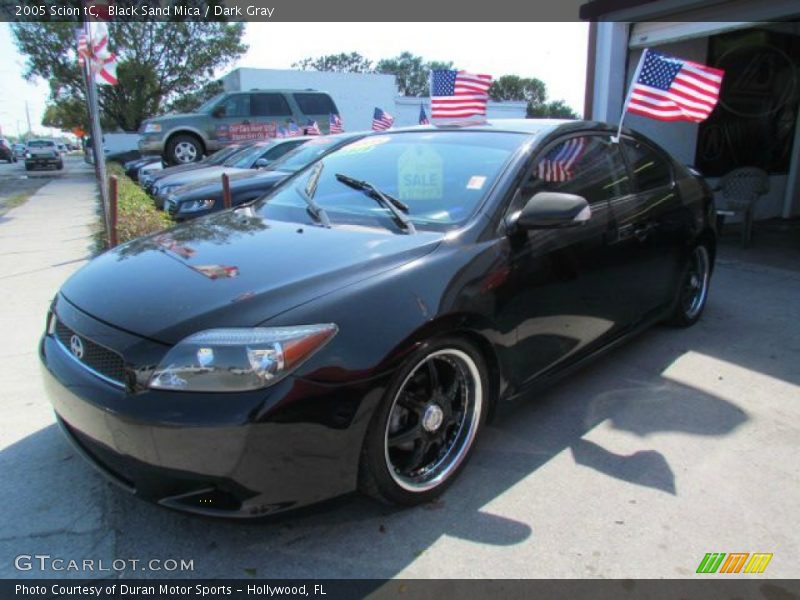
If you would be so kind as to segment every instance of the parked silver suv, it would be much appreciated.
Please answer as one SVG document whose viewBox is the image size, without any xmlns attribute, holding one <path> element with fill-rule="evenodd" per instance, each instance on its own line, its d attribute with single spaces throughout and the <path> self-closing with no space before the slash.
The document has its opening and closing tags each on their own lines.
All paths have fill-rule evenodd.
<svg viewBox="0 0 800 600">
<path fill-rule="evenodd" d="M 328 132 L 330 113 L 338 114 L 338 109 L 328 93 L 311 90 L 251 90 L 246 92 L 228 92 L 221 94 L 206 102 L 194 113 L 167 115 L 145 121 L 140 131 L 139 150 L 141 154 L 160 154 L 166 163 L 174 165 L 194 162 L 230 143 L 275 137 L 278 127 L 288 127 L 291 120 L 302 131 L 309 120 L 316 121 L 323 134 Z"/>
</svg>

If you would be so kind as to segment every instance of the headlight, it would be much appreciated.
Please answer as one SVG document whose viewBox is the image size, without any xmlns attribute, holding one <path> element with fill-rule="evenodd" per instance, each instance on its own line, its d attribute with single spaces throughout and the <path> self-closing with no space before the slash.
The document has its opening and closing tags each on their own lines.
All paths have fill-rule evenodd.
<svg viewBox="0 0 800 600">
<path fill-rule="evenodd" d="M 25 152 L 24 156 L 26 157 L 24 158 L 32 158 L 32 154 L 29 152 Z"/>
<path fill-rule="evenodd" d="M 144 129 L 144 133 L 157 133 L 161 132 L 162 128 L 161 124 L 157 123 L 147 123 Z"/>
<path fill-rule="evenodd" d="M 193 200 L 185 202 L 180 204 L 179 212 L 189 213 L 194 212 L 205 210 L 212 208 L 215 204 L 215 199 L 204 199 L 202 200 Z"/>
<path fill-rule="evenodd" d="M 338 331 L 336 324 L 319 324 L 289 327 L 239 328 L 215 329 L 203 331 L 185 338 L 170 350 L 161 362 L 150 380 L 149 387 L 156 389 L 203 392 L 238 392 L 259 389 L 274 384 L 291 372 L 326 344 Z"/>
</svg>

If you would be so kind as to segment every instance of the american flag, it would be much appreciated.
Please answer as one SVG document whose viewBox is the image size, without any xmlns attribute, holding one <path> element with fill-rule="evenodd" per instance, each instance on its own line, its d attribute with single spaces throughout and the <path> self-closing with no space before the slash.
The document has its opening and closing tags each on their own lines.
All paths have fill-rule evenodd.
<svg viewBox="0 0 800 600">
<path fill-rule="evenodd" d="M 375 107 L 372 124 L 372 129 L 376 131 L 381 131 L 389 129 L 392 125 L 395 119 L 390 114 L 377 107 Z"/>
<path fill-rule="evenodd" d="M 488 91 L 492 83 L 492 75 L 472 74 L 464 71 L 446 70 L 432 70 L 430 79 L 431 97 L 431 118 L 442 118 L 465 117 L 477 115 L 485 115 L 488 98 Z"/>
<path fill-rule="evenodd" d="M 424 107 L 421 103 L 420 105 L 419 122 L 420 125 L 426 125 L 430 124 L 430 122 L 425 112 Z"/>
<path fill-rule="evenodd" d="M 80 29 L 77 33 L 77 49 L 79 65 L 83 66 L 87 62 L 97 84 L 104 85 L 114 85 L 118 83 L 116 71 L 118 58 L 116 54 L 109 51 L 108 45 L 109 41 L 108 26 L 102 22 L 93 22 L 89 28 L 89 35 Z"/>
<path fill-rule="evenodd" d="M 708 118 L 718 102 L 724 71 L 697 63 L 672 57 L 645 49 L 642 57 L 639 74 L 631 90 L 631 95 L 627 108 L 629 112 L 660 120 L 685 120 L 699 122 Z"/>
<path fill-rule="evenodd" d="M 294 120 L 290 119 L 288 125 L 288 131 L 285 137 L 298 137 L 303 135 L 303 133 Z"/>
<path fill-rule="evenodd" d="M 305 126 L 305 135 L 310 136 L 317 136 L 321 135 L 321 131 L 316 121 L 309 118 Z"/>
<path fill-rule="evenodd" d="M 81 66 L 83 65 L 85 60 L 90 56 L 89 46 L 86 33 L 82 30 L 78 30 L 77 35 L 77 47 L 78 61 Z"/>
<path fill-rule="evenodd" d="M 341 119 L 338 114 L 331 113 L 329 117 L 329 133 L 331 134 L 344 133 L 343 125 Z"/>
<path fill-rule="evenodd" d="M 572 168 L 574 164 L 582 154 L 584 150 L 586 142 L 585 138 L 572 138 L 558 145 L 547 153 L 538 163 L 536 177 L 544 182 L 565 182 L 571 180 L 573 176 Z"/>
</svg>

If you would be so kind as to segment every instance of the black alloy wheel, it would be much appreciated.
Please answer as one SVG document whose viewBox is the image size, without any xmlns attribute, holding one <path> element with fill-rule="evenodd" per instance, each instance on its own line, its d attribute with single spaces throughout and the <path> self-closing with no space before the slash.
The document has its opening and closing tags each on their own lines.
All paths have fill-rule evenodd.
<svg viewBox="0 0 800 600">
<path fill-rule="evenodd" d="M 398 504 L 413 505 L 429 501 L 443 492 L 466 462 L 485 417 L 489 401 L 489 386 L 485 364 L 479 352 L 465 340 L 453 338 L 428 345 L 414 355 L 400 371 L 376 415 L 366 439 L 362 456 L 362 490 L 382 500 Z"/>
</svg>

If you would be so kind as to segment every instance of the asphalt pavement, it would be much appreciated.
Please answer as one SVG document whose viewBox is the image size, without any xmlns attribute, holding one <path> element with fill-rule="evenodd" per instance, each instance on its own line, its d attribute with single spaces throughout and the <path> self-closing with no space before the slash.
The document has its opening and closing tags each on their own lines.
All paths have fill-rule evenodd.
<svg viewBox="0 0 800 600">
<path fill-rule="evenodd" d="M 0 218 L 0 294 L 5 303 L 0 315 L 0 480 L 7 496 L 0 528 L 0 577 L 189 577 L 656 578 L 690 578 L 707 552 L 765 552 L 774 554 L 762 578 L 795 577 L 800 549 L 800 325 L 800 260 L 779 268 L 721 250 L 706 313 L 698 325 L 685 331 L 657 327 L 534 399 L 505 408 L 479 439 L 472 462 L 439 502 L 413 509 L 393 509 L 354 494 L 313 510 L 262 523 L 221 521 L 183 515 L 134 499 L 107 482 L 71 450 L 57 428 L 40 382 L 36 345 L 43 328 L 46 308 L 62 281 L 83 264 L 89 254 L 95 188 L 88 168 L 76 166 L 45 184 L 29 201 Z M 78 560 L 139 560 L 116 571 L 17 570 L 15 558 L 35 554 Z M 151 559 L 193 561 L 190 572 L 147 570 Z"/>
<path fill-rule="evenodd" d="M 21 159 L 14 163 L 0 162 L 0 216 L 8 210 L 8 201 L 17 201 L 21 195 L 28 196 L 34 193 L 44 185 L 54 180 L 70 177 L 75 170 L 83 170 L 82 157 L 75 155 L 65 157 L 65 166 L 64 170 L 46 169 L 41 169 L 26 171 L 24 163 Z"/>
</svg>

